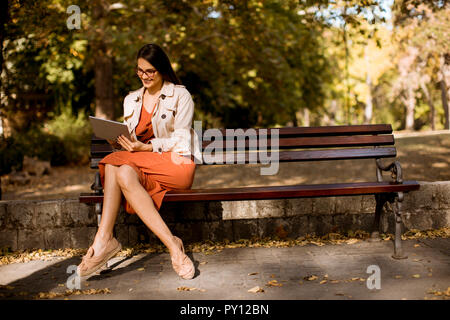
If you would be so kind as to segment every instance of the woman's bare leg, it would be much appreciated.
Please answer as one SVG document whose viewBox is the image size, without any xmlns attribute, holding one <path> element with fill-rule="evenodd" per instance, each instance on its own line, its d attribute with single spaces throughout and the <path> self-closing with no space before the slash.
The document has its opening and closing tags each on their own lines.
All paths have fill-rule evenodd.
<svg viewBox="0 0 450 320">
<path fill-rule="evenodd" d="M 134 169 L 127 165 L 123 165 L 118 168 L 117 175 L 117 181 L 119 186 L 128 202 L 136 212 L 139 217 L 144 223 L 163 243 L 169 250 L 172 256 L 177 257 L 182 254 L 179 244 L 177 243 L 168 227 L 161 217 L 156 208 L 151 197 L 140 183 L 138 175 Z"/>
<path fill-rule="evenodd" d="M 122 193 L 117 180 L 117 172 L 119 167 L 108 164 L 106 164 L 105 169 L 104 196 L 101 221 L 94 240 L 93 247 L 95 253 L 100 253 L 107 244 L 108 240 L 112 238 L 115 221 L 117 217 L 121 202 Z"/>
</svg>

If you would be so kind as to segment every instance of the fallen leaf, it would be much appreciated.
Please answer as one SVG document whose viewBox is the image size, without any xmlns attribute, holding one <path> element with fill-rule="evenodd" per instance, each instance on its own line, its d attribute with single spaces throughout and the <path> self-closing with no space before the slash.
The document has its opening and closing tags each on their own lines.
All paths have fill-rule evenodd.
<svg viewBox="0 0 450 320">
<path fill-rule="evenodd" d="M 142 267 L 140 268 L 138 268 L 137 271 L 143 271 L 146 269 Z"/>
<path fill-rule="evenodd" d="M 80 295 L 84 294 L 84 295 L 105 294 L 110 294 L 111 290 L 109 288 L 105 288 L 104 289 L 100 289 L 78 290 L 65 290 L 67 291 L 61 293 L 49 292 L 40 292 L 34 297 L 37 299 L 50 299 L 54 298 L 59 297 L 74 295 Z"/>
<path fill-rule="evenodd" d="M 247 274 L 250 276 L 253 275 L 257 275 L 258 273 L 259 272 L 255 272 Z"/>
<path fill-rule="evenodd" d="M 330 283 L 336 284 L 340 282 L 340 280 L 330 280 Z"/>
<path fill-rule="evenodd" d="M 360 240 L 353 238 L 348 240 L 345 242 L 348 244 L 353 244 L 358 242 Z"/>
<path fill-rule="evenodd" d="M 419 244 L 415 244 L 414 247 L 416 248 L 421 246 Z"/>
<path fill-rule="evenodd" d="M 262 287 L 257 286 L 255 287 L 254 287 L 248 290 L 249 293 L 253 293 L 264 292 L 264 289 L 260 288 Z"/>
<path fill-rule="evenodd" d="M 305 280 L 312 281 L 316 280 L 319 278 L 315 275 L 310 275 L 312 276 L 307 277 L 309 276 L 304 277 Z"/>
<path fill-rule="evenodd" d="M 327 280 L 323 280 L 319 283 L 322 284 L 328 283 L 327 282 Z"/>
<path fill-rule="evenodd" d="M 411 277 L 417 278 L 420 278 L 420 274 L 415 274 Z"/>
<path fill-rule="evenodd" d="M 277 280 L 272 280 L 270 281 L 265 285 L 270 286 L 275 286 L 280 287 L 284 285 L 282 284 L 277 282 Z"/>
<path fill-rule="evenodd" d="M 396 279 L 400 279 L 404 277 L 400 275 L 396 275 L 395 277 Z"/>
<path fill-rule="evenodd" d="M 203 265 L 204 265 L 208 263 L 207 261 L 203 261 L 198 264 Z"/>
<path fill-rule="evenodd" d="M 182 287 L 178 287 L 177 290 L 180 291 L 190 291 L 197 290 L 197 288 L 193 287 L 192 288 L 183 286 Z"/>
</svg>

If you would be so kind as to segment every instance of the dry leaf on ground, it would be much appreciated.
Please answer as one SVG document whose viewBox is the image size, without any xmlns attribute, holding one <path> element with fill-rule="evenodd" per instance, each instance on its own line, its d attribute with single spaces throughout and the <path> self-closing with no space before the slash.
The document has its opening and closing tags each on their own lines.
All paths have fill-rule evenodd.
<svg viewBox="0 0 450 320">
<path fill-rule="evenodd" d="M 340 282 L 340 280 L 330 280 L 330 283 L 336 284 Z"/>
<path fill-rule="evenodd" d="M 426 292 L 429 294 L 433 294 L 437 296 L 446 296 L 450 297 L 450 287 L 448 287 L 446 291 L 433 290 L 431 289 Z"/>
<path fill-rule="evenodd" d="M 190 287 L 180 286 L 182 287 L 178 287 L 177 290 L 180 291 L 193 291 L 198 289 L 194 287 Z"/>
<path fill-rule="evenodd" d="M 277 280 L 272 280 L 270 281 L 265 285 L 270 286 L 275 286 L 279 287 L 283 286 L 283 284 L 278 282 Z"/>
<path fill-rule="evenodd" d="M 84 295 L 105 294 L 110 294 L 111 290 L 109 288 L 105 288 L 103 289 L 99 289 L 77 290 L 67 290 L 64 292 L 58 293 L 60 292 L 39 292 L 35 297 L 35 299 L 49 299 L 66 296 L 75 295 Z"/>
<path fill-rule="evenodd" d="M 253 293 L 264 292 L 264 289 L 258 286 L 254 287 L 248 290 L 249 293 Z"/>
</svg>

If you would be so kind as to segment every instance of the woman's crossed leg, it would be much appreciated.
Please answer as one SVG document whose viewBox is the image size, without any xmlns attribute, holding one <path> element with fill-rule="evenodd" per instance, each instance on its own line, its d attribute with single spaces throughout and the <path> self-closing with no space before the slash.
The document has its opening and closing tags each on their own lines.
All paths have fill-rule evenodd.
<svg viewBox="0 0 450 320">
<path fill-rule="evenodd" d="M 161 217 L 148 193 L 139 181 L 139 177 L 135 170 L 129 165 L 114 166 L 107 163 L 105 169 L 104 196 L 101 221 L 92 246 L 94 250 L 94 256 L 102 255 L 108 242 L 113 236 L 113 230 L 121 202 L 121 197 L 122 193 L 144 223 L 163 243 L 169 249 L 174 268 L 180 276 L 187 278 L 192 278 L 193 274 L 193 265 L 189 258 L 185 255 L 182 249 L 182 241 L 175 237 Z"/>
</svg>

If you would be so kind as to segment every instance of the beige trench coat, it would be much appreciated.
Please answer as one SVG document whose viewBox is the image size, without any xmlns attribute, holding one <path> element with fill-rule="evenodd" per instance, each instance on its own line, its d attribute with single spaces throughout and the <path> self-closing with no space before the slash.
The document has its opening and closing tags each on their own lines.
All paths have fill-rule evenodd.
<svg viewBox="0 0 450 320">
<path fill-rule="evenodd" d="M 192 127 L 193 116 L 194 112 L 194 104 L 191 96 L 187 89 L 181 85 L 176 85 L 170 82 L 164 81 L 157 103 L 152 115 L 152 124 L 155 138 L 150 140 L 153 146 L 153 152 L 175 152 L 183 156 L 189 156 L 193 155 L 195 163 L 201 163 L 201 154 L 198 136 Z M 138 123 L 141 112 L 144 87 L 131 92 L 125 97 L 123 105 L 124 109 L 124 123 L 127 124 L 130 134 L 136 139 L 135 129 Z"/>
</svg>

